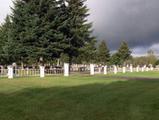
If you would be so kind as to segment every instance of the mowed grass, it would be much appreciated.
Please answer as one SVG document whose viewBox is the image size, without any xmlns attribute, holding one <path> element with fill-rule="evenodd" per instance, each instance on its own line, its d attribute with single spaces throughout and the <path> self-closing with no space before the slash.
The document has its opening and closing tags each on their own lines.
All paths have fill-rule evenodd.
<svg viewBox="0 0 159 120">
<path fill-rule="evenodd" d="M 159 120 L 159 79 L 151 80 L 135 80 L 124 79 L 124 80 L 116 78 L 99 75 L 98 76 L 76 75 L 77 76 L 65 77 L 59 76 L 51 77 L 47 77 L 43 79 L 37 77 L 27 78 L 18 78 L 10 80 L 3 78 L 0 79 L 0 120 Z M 150 74 L 156 74 L 157 79 L 157 73 L 151 73 L 151 72 L 146 74 L 149 77 L 155 77 Z M 143 77 L 139 75 L 143 75 L 144 77 L 146 73 L 141 73 L 137 76 Z M 134 73 L 129 73 L 129 76 L 133 76 Z M 117 74 L 121 77 L 123 75 Z"/>
<path fill-rule="evenodd" d="M 115 76 L 123 77 L 127 77 L 140 78 L 159 78 L 159 71 L 151 71 L 147 72 L 132 72 L 134 73 L 126 72 L 125 74 L 121 73 L 119 73 L 116 75 Z M 112 73 L 110 76 L 114 76 Z"/>
</svg>

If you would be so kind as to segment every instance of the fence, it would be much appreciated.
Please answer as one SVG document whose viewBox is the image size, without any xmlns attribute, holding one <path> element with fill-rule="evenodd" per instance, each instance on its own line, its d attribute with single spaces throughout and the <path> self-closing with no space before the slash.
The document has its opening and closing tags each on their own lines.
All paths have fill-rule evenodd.
<svg viewBox="0 0 159 120">
<path fill-rule="evenodd" d="M 8 69 L 0 69 L 0 77 L 7 77 L 8 75 Z"/>
<path fill-rule="evenodd" d="M 8 66 L 7 70 L 2 67 L 0 69 L 0 77 L 7 77 L 11 79 L 14 77 L 38 77 L 38 76 L 42 77 L 54 75 L 60 75 L 69 76 L 71 74 L 88 74 L 92 75 L 99 74 L 106 74 L 104 75 L 111 73 L 117 74 L 119 72 L 123 73 L 130 72 L 137 72 L 151 71 L 155 70 L 155 71 L 159 70 L 159 69 L 155 69 L 151 66 L 147 66 L 139 67 L 141 66 L 134 67 L 131 65 L 125 67 L 113 66 L 107 66 L 91 64 L 90 65 L 86 64 L 87 65 L 77 64 L 70 65 L 67 63 L 65 63 L 63 67 L 48 67 L 40 66 L 39 69 L 28 69 L 30 68 L 22 69 L 14 69 L 13 66 Z"/>
<path fill-rule="evenodd" d="M 41 72 L 39 71 L 41 71 L 39 67 L 39 69 L 28 69 L 30 68 L 22 69 L 15 69 L 11 67 L 12 68 L 4 69 L 0 69 L 0 77 L 9 77 L 10 74 L 10 78 L 17 77 L 36 77 L 40 76 Z M 48 68 L 50 69 L 46 68 L 48 69 L 44 69 L 44 74 L 45 76 L 58 75 L 62 75 L 64 73 L 63 70 L 64 72 L 63 68 Z"/>
<path fill-rule="evenodd" d="M 89 74 L 90 72 L 90 65 L 74 64 L 72 65 L 70 65 L 69 70 L 70 74 Z"/>
<path fill-rule="evenodd" d="M 13 75 L 16 77 L 27 77 L 31 76 L 35 77 L 40 75 L 40 69 L 16 69 L 14 70 L 13 71 Z"/>
</svg>

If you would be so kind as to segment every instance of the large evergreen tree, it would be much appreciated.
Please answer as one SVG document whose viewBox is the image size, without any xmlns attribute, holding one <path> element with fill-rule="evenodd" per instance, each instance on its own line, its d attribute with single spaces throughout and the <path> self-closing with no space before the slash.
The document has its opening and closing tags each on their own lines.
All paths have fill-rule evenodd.
<svg viewBox="0 0 159 120">
<path fill-rule="evenodd" d="M 101 64 L 109 64 L 110 59 L 110 55 L 109 50 L 105 41 L 102 41 L 99 46 L 98 49 L 98 62 Z"/>
<path fill-rule="evenodd" d="M 17 42 L 19 47 L 20 48 L 17 49 L 18 59 L 24 62 L 36 62 L 41 58 L 43 58 L 43 60 L 50 60 L 57 57 L 60 50 L 59 47 L 59 42 L 62 38 L 63 36 L 56 29 L 56 20 L 58 12 L 58 3 L 54 0 L 19 0 L 14 3 L 15 7 L 13 10 L 12 20 L 13 24 L 12 33 L 13 40 Z"/>
<path fill-rule="evenodd" d="M 0 30 L 0 59 L 1 57 L 0 62 L 2 64 L 11 63 L 15 61 L 15 56 L 13 55 L 16 45 L 12 40 L 11 35 L 11 29 L 12 25 L 11 22 L 10 17 L 8 14 L 7 16 L 4 23 L 1 25 Z"/>
<path fill-rule="evenodd" d="M 85 1 L 87 0 L 67 0 L 67 5 L 68 3 L 67 9 L 65 15 L 69 15 L 66 17 L 68 17 L 66 21 L 65 21 L 67 28 L 66 27 L 64 34 L 65 32 L 66 40 L 68 41 L 69 47 L 65 49 L 65 51 L 69 56 L 71 62 L 72 57 L 76 57 L 80 55 L 81 51 L 81 48 L 86 47 L 84 48 L 88 48 L 88 46 L 93 46 L 91 47 L 95 46 L 93 45 L 95 38 L 91 36 L 92 30 L 91 31 L 92 24 L 87 22 L 88 10 L 86 4 L 85 6 Z M 95 50 L 93 49 L 91 50 L 93 50 L 92 52 Z"/>
<path fill-rule="evenodd" d="M 110 64 L 113 65 L 121 65 L 121 60 L 118 54 L 119 53 L 116 53 L 112 54 L 112 55 L 110 59 Z"/>
<path fill-rule="evenodd" d="M 125 62 L 131 58 L 131 51 L 128 46 L 128 44 L 124 41 L 123 41 L 120 46 L 120 47 L 117 52 L 116 54 L 116 58 L 120 59 L 119 60 L 118 63 L 119 65 L 123 65 Z"/>
<path fill-rule="evenodd" d="M 64 55 L 69 57 L 71 62 L 73 57 L 77 57 L 84 53 L 80 51 L 91 47 L 90 52 L 91 50 L 93 54 L 94 49 L 92 49 L 95 45 L 95 38 L 91 36 L 91 24 L 87 22 L 87 18 L 86 20 L 88 10 L 85 4 L 84 5 L 85 0 L 28 0 L 16 0 L 14 3 L 14 8 L 12 8 L 11 23 L 11 27 L 9 27 L 8 41 L 5 44 L 3 48 L 5 53 L 4 54 L 7 59 L 11 62 L 16 62 L 21 63 L 19 62 L 30 63 L 37 63 L 40 58 L 46 62 L 55 59 L 59 58 Z M 0 44 L 0 50 L 2 47 Z"/>
<path fill-rule="evenodd" d="M 87 44 L 83 45 L 85 46 L 79 49 L 79 53 L 80 53 L 78 57 L 77 57 L 75 62 L 78 63 L 88 64 L 89 62 L 89 64 L 92 63 L 96 63 L 97 59 L 96 61 L 97 57 L 96 58 L 97 54 L 97 50 L 95 44 L 96 46 L 96 40 L 93 40 Z"/>
</svg>

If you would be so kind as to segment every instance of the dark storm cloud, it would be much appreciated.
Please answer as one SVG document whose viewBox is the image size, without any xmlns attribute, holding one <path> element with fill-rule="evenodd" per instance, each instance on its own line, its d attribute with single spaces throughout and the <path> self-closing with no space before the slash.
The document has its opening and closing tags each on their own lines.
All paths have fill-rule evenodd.
<svg viewBox="0 0 159 120">
<path fill-rule="evenodd" d="M 106 40 L 112 50 L 116 49 L 119 45 L 122 40 L 124 40 L 128 42 L 131 47 L 135 52 L 135 49 L 141 48 L 143 52 L 153 47 L 154 44 L 159 43 L 159 0 L 88 0 L 87 3 L 90 10 L 91 16 L 90 14 L 89 20 L 93 22 L 94 24 L 94 34 L 97 35 L 100 40 Z"/>
</svg>

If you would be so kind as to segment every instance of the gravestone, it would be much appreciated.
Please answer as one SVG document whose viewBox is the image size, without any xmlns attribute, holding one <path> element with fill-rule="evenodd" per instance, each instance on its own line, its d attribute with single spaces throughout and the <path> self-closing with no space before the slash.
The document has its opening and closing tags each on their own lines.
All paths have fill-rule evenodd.
<svg viewBox="0 0 159 120">
<path fill-rule="evenodd" d="M 149 71 L 149 67 L 146 67 L 146 71 L 148 72 Z"/>
<path fill-rule="evenodd" d="M 131 63 L 130 68 L 130 72 L 133 72 L 133 65 Z"/>
<path fill-rule="evenodd" d="M 13 70 L 13 66 L 8 66 L 8 77 L 9 79 L 13 79 L 13 74 L 14 76 Z"/>
<path fill-rule="evenodd" d="M 124 65 L 123 69 L 123 73 L 126 73 L 126 67 Z"/>
<path fill-rule="evenodd" d="M 94 69 L 95 65 L 94 67 L 94 64 L 90 64 L 90 75 L 94 75 L 95 74 Z"/>
<path fill-rule="evenodd" d="M 117 74 L 118 70 L 117 71 L 117 66 L 115 65 L 113 66 L 114 70 L 114 74 Z"/>
<path fill-rule="evenodd" d="M 104 66 L 104 75 L 105 75 L 109 74 L 107 72 L 107 66 Z"/>
<path fill-rule="evenodd" d="M 150 68 L 150 70 L 153 71 L 154 69 L 153 65 L 151 63 Z"/>
<path fill-rule="evenodd" d="M 64 76 L 67 77 L 69 76 L 69 63 L 64 63 Z"/>
<path fill-rule="evenodd" d="M 44 66 L 40 66 L 40 77 L 43 78 L 45 77 L 45 67 Z"/>
<path fill-rule="evenodd" d="M 136 72 L 139 72 L 139 64 L 136 68 Z"/>
</svg>

